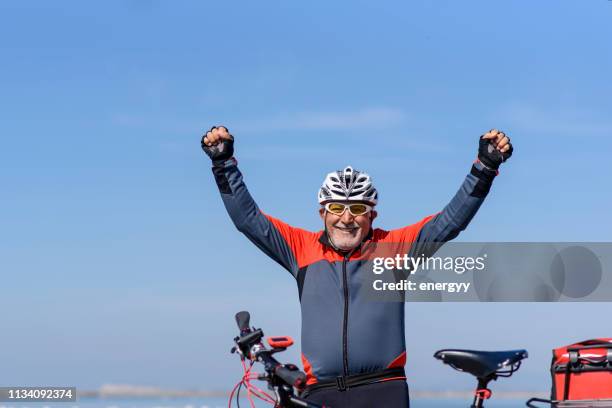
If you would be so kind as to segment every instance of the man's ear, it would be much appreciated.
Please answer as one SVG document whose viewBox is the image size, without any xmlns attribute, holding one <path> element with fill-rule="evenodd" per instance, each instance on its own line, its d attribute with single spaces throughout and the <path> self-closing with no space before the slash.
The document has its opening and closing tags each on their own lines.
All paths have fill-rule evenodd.
<svg viewBox="0 0 612 408">
<path fill-rule="evenodd" d="M 321 208 L 320 207 L 319 212 L 321 219 L 325 220 L 325 208 Z"/>
<path fill-rule="evenodd" d="M 376 218 L 378 214 L 377 215 L 377 211 L 373 210 L 369 213 L 371 214 L 370 221 L 373 222 L 375 218 Z"/>
</svg>

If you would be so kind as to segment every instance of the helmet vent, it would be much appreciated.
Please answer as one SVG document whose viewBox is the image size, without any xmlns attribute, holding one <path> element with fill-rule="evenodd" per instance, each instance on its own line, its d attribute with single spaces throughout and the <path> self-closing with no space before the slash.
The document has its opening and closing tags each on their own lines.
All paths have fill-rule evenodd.
<svg viewBox="0 0 612 408">
<path fill-rule="evenodd" d="M 319 203 L 323 204 L 327 202 L 335 200 L 342 201 L 353 201 L 366 202 L 372 205 L 377 205 L 377 194 L 376 190 L 373 186 L 371 178 L 368 174 L 352 168 L 350 165 L 341 170 L 329 173 L 323 183 L 319 192 Z"/>
</svg>

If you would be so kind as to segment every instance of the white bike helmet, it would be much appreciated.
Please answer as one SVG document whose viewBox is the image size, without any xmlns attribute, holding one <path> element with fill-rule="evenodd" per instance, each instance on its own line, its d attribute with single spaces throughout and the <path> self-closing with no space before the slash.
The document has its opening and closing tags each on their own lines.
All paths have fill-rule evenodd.
<svg viewBox="0 0 612 408">
<path fill-rule="evenodd" d="M 356 201 L 369 203 L 376 206 L 378 197 L 377 191 L 373 186 L 371 177 L 366 173 L 354 169 L 349 165 L 343 170 L 330 173 L 327 175 L 319 191 L 318 196 L 319 204 L 324 204 L 331 201 Z"/>
</svg>

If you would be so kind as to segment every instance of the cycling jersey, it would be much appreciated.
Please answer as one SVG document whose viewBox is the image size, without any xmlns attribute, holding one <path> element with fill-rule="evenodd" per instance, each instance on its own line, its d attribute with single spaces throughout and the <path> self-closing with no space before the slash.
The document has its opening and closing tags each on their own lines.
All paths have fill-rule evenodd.
<svg viewBox="0 0 612 408">
<path fill-rule="evenodd" d="M 349 255 L 338 252 L 331 246 L 325 231 L 313 232 L 291 226 L 262 212 L 248 192 L 235 158 L 213 164 L 213 172 L 225 206 L 236 228 L 263 251 L 287 270 L 295 277 L 299 291 L 302 320 L 301 341 L 303 366 L 310 384 L 358 374 L 378 372 L 387 368 L 404 367 L 406 360 L 403 302 L 374 302 L 366 298 L 362 277 L 366 274 L 372 275 L 372 268 L 367 268 L 358 248 Z M 454 238 L 465 229 L 488 193 L 496 173 L 485 168 L 476 161 L 455 196 L 441 212 L 424 218 L 415 224 L 389 231 L 378 228 L 372 230 L 364 242 L 377 244 L 400 243 L 412 249 L 422 243 L 445 242 Z"/>
</svg>

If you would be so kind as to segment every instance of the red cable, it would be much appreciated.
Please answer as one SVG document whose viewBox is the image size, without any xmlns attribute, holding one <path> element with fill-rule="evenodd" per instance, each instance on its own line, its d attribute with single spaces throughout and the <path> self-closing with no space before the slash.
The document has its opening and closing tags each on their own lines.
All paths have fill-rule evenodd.
<svg viewBox="0 0 612 408">
<path fill-rule="evenodd" d="M 247 397 L 252 408 L 255 408 L 254 401 L 251 394 L 257 398 L 274 406 L 277 407 L 277 400 L 272 396 L 250 382 L 253 379 L 258 379 L 259 375 L 256 373 L 251 373 L 253 363 L 247 368 L 245 361 L 241 360 L 243 367 L 243 377 L 234 387 L 231 392 L 228 404 L 228 408 L 231 408 L 233 397 L 240 385 L 244 385 L 247 391 Z"/>
<path fill-rule="evenodd" d="M 244 381 L 241 381 L 236 384 L 231 392 L 229 399 L 228 406 L 228 408 L 231 408 L 231 405 L 234 394 L 237 389 L 243 382 Z"/>
<path fill-rule="evenodd" d="M 406 377 L 404 376 L 401 376 L 397 377 L 393 377 L 382 379 L 375 382 L 383 382 L 395 380 L 406 380 Z"/>
<path fill-rule="evenodd" d="M 248 386 L 251 388 L 253 393 L 260 399 L 266 402 L 276 405 L 276 399 L 267 393 L 256 386 L 252 384 L 248 380 Z"/>
<path fill-rule="evenodd" d="M 249 379 L 245 380 L 249 376 L 252 365 L 247 369 L 244 360 L 242 361 L 244 372 L 242 382 L 245 383 L 247 391 L 247 397 L 252 408 L 256 408 L 253 400 L 251 396 L 251 392 L 250 385 L 248 380 Z"/>
<path fill-rule="evenodd" d="M 248 390 L 252 393 L 258 398 L 264 401 L 269 403 L 276 404 L 276 400 L 268 394 L 262 390 L 252 384 L 249 380 L 258 378 L 257 374 L 252 374 L 250 373 L 252 366 L 245 372 L 244 378 L 243 376 L 243 381 L 246 385 Z M 263 394 L 264 395 L 260 395 L 260 393 Z"/>
</svg>

